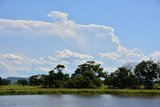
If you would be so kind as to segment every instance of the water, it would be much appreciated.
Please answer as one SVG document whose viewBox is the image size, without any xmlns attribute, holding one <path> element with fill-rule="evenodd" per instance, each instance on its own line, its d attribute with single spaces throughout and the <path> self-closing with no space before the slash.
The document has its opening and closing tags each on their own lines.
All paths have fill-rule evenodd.
<svg viewBox="0 0 160 107">
<path fill-rule="evenodd" d="M 0 107 L 160 107 L 160 97 L 132 97 L 107 95 L 20 95 L 18 96 L 0 96 Z"/>
</svg>

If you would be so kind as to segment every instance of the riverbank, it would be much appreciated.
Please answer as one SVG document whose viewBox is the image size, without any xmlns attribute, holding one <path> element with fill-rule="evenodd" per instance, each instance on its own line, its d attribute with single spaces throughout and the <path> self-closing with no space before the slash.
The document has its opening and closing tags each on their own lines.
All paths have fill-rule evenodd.
<svg viewBox="0 0 160 107">
<path fill-rule="evenodd" d="M 35 95 L 39 94 L 37 95 L 44 94 L 103 94 L 120 95 L 126 95 L 143 96 L 160 96 L 160 90 L 154 90 L 156 89 L 150 90 L 141 90 L 125 89 L 103 89 L 105 88 L 101 89 L 56 89 L 48 88 L 44 88 L 37 86 L 23 86 L 13 85 L 9 85 L 7 86 L 0 86 L 0 95 Z"/>
</svg>

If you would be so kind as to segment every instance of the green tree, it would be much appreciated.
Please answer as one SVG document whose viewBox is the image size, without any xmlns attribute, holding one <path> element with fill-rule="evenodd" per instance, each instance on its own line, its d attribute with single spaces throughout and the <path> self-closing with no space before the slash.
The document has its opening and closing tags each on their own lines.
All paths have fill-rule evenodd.
<svg viewBox="0 0 160 107">
<path fill-rule="evenodd" d="M 65 87 L 69 87 L 67 86 L 69 78 L 69 74 L 63 74 L 62 70 L 66 67 L 65 66 L 60 64 L 58 65 L 54 68 L 54 69 L 58 71 L 59 72 L 55 73 L 54 70 L 49 71 L 49 74 L 44 76 L 43 77 L 43 81 L 44 87 L 60 88 Z"/>
<path fill-rule="evenodd" d="M 65 75 L 61 72 L 63 71 L 58 71 L 56 75 L 56 80 L 63 81 L 64 81 Z"/>
<path fill-rule="evenodd" d="M 58 64 L 54 69 L 58 71 L 55 76 L 55 87 L 59 88 L 63 87 L 67 87 L 67 83 L 69 76 L 68 74 L 65 74 L 61 71 L 63 71 L 64 68 L 65 70 L 65 66 L 61 64 Z"/>
<path fill-rule="evenodd" d="M 104 81 L 104 84 L 108 86 L 110 88 L 118 88 L 119 84 L 118 82 L 118 78 L 114 75 L 114 72 L 109 75 L 108 76 Z"/>
<path fill-rule="evenodd" d="M 64 80 L 67 81 L 70 79 L 70 75 L 68 74 L 64 74 Z"/>
<path fill-rule="evenodd" d="M 51 88 L 55 87 L 55 77 L 56 73 L 55 75 L 54 70 L 50 70 L 52 71 L 49 71 L 49 75 L 44 77 L 45 81 L 44 85 L 46 86 L 44 87 L 53 87 Z"/>
<path fill-rule="evenodd" d="M 114 72 L 115 73 L 111 73 L 111 75 L 105 80 L 105 84 L 109 86 L 109 87 L 118 88 L 124 89 L 125 88 L 137 88 L 137 84 L 138 86 L 137 81 L 137 80 L 135 76 L 130 70 L 125 67 L 119 67 L 121 68 L 117 68 L 119 69 Z"/>
<path fill-rule="evenodd" d="M 11 80 L 2 79 L 2 85 L 10 85 L 11 84 Z"/>
<path fill-rule="evenodd" d="M 73 88 L 88 88 L 88 84 L 86 79 L 85 79 L 83 75 L 79 74 L 75 76 L 73 80 L 75 84 L 74 86 L 76 86 Z"/>
<path fill-rule="evenodd" d="M 98 64 L 93 61 L 87 61 L 86 63 L 79 65 L 77 69 L 76 69 L 74 74 L 72 74 L 72 78 L 75 83 L 75 88 L 93 88 L 100 87 L 102 83 L 101 79 L 99 78 L 105 78 L 105 73 L 103 72 L 103 68 L 99 66 L 101 65 L 99 64 Z"/>
<path fill-rule="evenodd" d="M 0 85 L 4 84 L 3 83 L 3 80 L 0 76 Z"/>
<path fill-rule="evenodd" d="M 67 83 L 65 87 L 68 88 L 76 88 L 76 84 L 74 80 L 71 78 L 67 81 Z"/>
<path fill-rule="evenodd" d="M 63 81 L 63 87 L 68 88 L 69 86 L 69 82 L 70 78 L 69 74 L 64 74 Z"/>
<path fill-rule="evenodd" d="M 143 61 L 137 65 L 136 66 L 134 72 L 139 82 L 139 83 L 144 85 L 146 89 L 151 89 L 153 88 L 153 84 L 154 80 L 158 78 L 158 74 L 159 70 L 158 72 L 158 67 L 157 63 L 152 62 L 154 61 L 149 60 L 147 61 Z"/>
<path fill-rule="evenodd" d="M 58 64 L 54 69 L 58 71 L 58 72 L 62 72 L 63 69 L 65 69 L 65 66 L 61 64 Z"/>
<path fill-rule="evenodd" d="M 24 85 L 22 86 L 27 85 L 28 85 L 28 81 L 24 79 L 19 79 L 17 82 L 18 85 Z"/>
<path fill-rule="evenodd" d="M 44 76 L 46 75 L 32 75 L 34 76 L 30 76 L 29 81 L 29 85 L 37 86 L 45 84 L 44 83 Z"/>
<path fill-rule="evenodd" d="M 87 71 L 91 71 L 92 72 L 98 77 L 103 77 L 101 78 L 105 77 L 105 72 L 103 72 L 103 67 L 102 69 L 101 64 L 98 64 L 94 61 L 87 61 L 86 63 L 79 65 L 75 72 L 72 76 L 73 77 L 78 74 L 83 74 L 83 72 Z"/>
</svg>

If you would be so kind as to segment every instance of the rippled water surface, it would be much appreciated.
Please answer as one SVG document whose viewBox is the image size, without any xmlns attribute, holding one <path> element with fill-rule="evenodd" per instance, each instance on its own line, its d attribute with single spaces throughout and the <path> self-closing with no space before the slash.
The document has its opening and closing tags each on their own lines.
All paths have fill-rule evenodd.
<svg viewBox="0 0 160 107">
<path fill-rule="evenodd" d="M 0 107 L 160 107 L 160 97 L 132 97 L 107 95 L 20 95 L 18 96 L 0 96 Z"/>
</svg>

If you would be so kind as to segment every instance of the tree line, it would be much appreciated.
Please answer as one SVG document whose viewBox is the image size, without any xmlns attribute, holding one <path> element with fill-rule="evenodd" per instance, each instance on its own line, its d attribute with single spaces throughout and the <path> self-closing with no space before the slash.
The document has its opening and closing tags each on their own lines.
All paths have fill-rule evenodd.
<svg viewBox="0 0 160 107">
<path fill-rule="evenodd" d="M 2 79 L 2 77 L 0 77 L 0 85 L 7 85 L 11 84 L 11 81 L 10 80 Z"/>
<path fill-rule="evenodd" d="M 32 85 L 41 85 L 45 87 L 62 88 L 97 88 L 103 86 L 101 85 L 105 85 L 109 87 L 110 88 L 118 88 L 122 89 L 126 88 L 137 89 L 141 87 L 139 86 L 144 86 L 145 89 L 151 89 L 153 88 L 155 83 L 160 83 L 160 64 L 155 62 L 151 60 L 147 60 L 149 61 L 143 61 L 134 66 L 131 67 L 123 66 L 117 69 L 116 71 L 109 74 L 109 73 L 104 71 L 100 64 L 95 63 L 95 61 L 88 61 L 85 63 L 78 66 L 74 73 L 70 76 L 69 74 L 65 74 L 62 72 L 65 67 L 64 65 L 57 65 L 53 70 L 49 71 L 49 74 L 47 75 L 35 75 L 30 77 L 29 80 L 29 84 Z"/>
<path fill-rule="evenodd" d="M 23 85 L 40 86 L 54 88 L 98 88 L 102 86 L 103 85 L 108 87 L 109 88 L 114 88 L 125 89 L 123 88 L 136 89 L 141 88 L 142 86 L 146 89 L 152 89 L 154 88 L 154 84 L 160 84 L 160 64 L 150 60 L 146 61 L 143 61 L 134 66 L 125 66 L 119 67 L 116 71 L 109 74 L 108 72 L 104 71 L 104 70 L 101 66 L 101 64 L 99 64 L 94 61 L 87 61 L 86 63 L 79 65 L 75 71 L 72 75 L 62 73 L 64 68 L 65 70 L 65 66 L 60 64 L 56 66 L 53 70 L 49 71 L 48 75 L 43 75 L 45 74 L 40 75 L 36 75 L 30 76 L 29 81 L 23 80 L 19 80 L 18 79 L 17 84 Z"/>
</svg>

